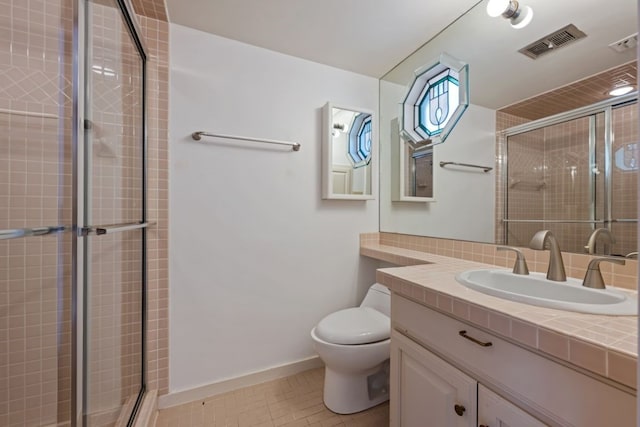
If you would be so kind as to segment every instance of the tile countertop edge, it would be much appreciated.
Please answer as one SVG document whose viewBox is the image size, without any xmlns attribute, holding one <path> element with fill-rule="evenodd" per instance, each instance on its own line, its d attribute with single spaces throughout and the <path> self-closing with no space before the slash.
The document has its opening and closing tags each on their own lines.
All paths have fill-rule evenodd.
<svg viewBox="0 0 640 427">
<path fill-rule="evenodd" d="M 610 316 L 594 315 L 557 310 L 510 301 L 477 292 L 460 285 L 455 279 L 455 275 L 464 270 L 484 268 L 490 269 L 503 267 L 407 249 L 376 244 L 367 244 L 360 247 L 361 255 L 393 263 L 401 267 L 378 269 L 376 276 L 378 282 L 387 286 L 393 291 L 429 307 L 434 308 L 451 316 L 485 329 L 519 344 L 629 387 L 636 390 L 637 340 L 637 316 Z"/>
</svg>

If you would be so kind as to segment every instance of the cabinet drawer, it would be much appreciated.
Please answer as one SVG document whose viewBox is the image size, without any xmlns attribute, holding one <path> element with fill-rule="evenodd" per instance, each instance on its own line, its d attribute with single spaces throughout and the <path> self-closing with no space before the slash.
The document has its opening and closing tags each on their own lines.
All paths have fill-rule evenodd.
<svg viewBox="0 0 640 427">
<path fill-rule="evenodd" d="M 392 316 L 394 328 L 404 334 L 415 339 L 429 349 L 473 376 L 481 382 L 501 391 L 512 400 L 551 424 L 581 427 L 611 425 L 620 426 L 635 426 L 635 396 L 504 340 L 393 293 L 392 300 Z M 459 331 L 463 331 L 477 342 L 462 337 Z M 480 343 L 490 343 L 490 346 L 481 346 Z"/>
</svg>

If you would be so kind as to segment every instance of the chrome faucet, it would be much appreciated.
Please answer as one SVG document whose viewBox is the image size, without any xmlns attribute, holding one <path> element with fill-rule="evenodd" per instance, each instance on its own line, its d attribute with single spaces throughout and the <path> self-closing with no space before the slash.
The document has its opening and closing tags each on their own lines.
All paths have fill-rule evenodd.
<svg viewBox="0 0 640 427">
<path fill-rule="evenodd" d="M 595 246 L 597 241 L 601 236 L 605 247 L 605 253 L 609 254 L 610 250 L 606 247 L 617 242 L 615 238 L 609 229 L 603 228 L 598 228 L 593 231 L 589 237 L 587 245 L 584 247 L 586 252 L 589 254 L 595 254 Z"/>
<path fill-rule="evenodd" d="M 566 281 L 566 275 L 561 252 L 557 241 L 554 235 L 548 230 L 537 231 L 533 237 L 529 245 L 530 248 L 536 250 L 544 250 L 548 248 L 550 249 L 550 256 L 547 274 L 547 279 L 555 281 Z"/>
<path fill-rule="evenodd" d="M 608 257 L 601 257 L 592 259 L 589 264 L 583 281 L 582 286 L 598 289 L 605 289 L 605 285 L 600 269 L 599 264 L 602 262 L 611 262 L 616 264 L 625 265 L 625 261 L 624 259 Z"/>
</svg>

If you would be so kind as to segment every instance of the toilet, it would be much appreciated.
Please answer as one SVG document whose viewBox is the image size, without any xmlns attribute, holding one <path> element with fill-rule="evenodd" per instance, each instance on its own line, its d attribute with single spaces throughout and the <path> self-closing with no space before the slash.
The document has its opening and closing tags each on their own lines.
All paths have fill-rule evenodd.
<svg viewBox="0 0 640 427">
<path fill-rule="evenodd" d="M 311 332 L 315 350 L 325 364 L 324 402 L 328 409 L 339 414 L 349 414 L 365 410 L 389 399 L 390 317 L 390 291 L 386 286 L 376 283 L 370 287 L 360 306 L 337 311 L 323 318 Z"/>
</svg>

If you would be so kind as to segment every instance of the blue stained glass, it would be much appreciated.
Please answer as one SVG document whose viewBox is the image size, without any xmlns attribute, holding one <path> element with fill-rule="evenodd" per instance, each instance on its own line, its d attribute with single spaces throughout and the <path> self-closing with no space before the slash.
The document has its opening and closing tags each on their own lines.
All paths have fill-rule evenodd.
<svg viewBox="0 0 640 427">
<path fill-rule="evenodd" d="M 428 81 L 424 91 L 424 95 L 419 99 L 418 108 L 418 127 L 430 136 L 434 136 L 440 134 L 454 111 L 455 111 L 459 104 L 459 84 L 458 80 L 451 76 L 448 72 L 443 73 Z"/>
</svg>

